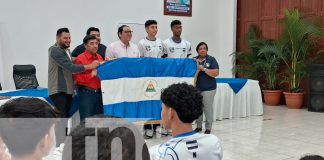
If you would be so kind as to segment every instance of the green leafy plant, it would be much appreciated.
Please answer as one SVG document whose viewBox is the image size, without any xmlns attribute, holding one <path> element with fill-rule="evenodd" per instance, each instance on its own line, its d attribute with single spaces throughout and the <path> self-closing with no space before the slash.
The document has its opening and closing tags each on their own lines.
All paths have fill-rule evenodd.
<svg viewBox="0 0 324 160">
<path fill-rule="evenodd" d="M 278 75 L 277 73 L 281 59 L 271 50 L 268 48 L 274 48 L 276 44 L 270 40 L 266 40 L 259 38 L 258 34 L 258 30 L 256 26 L 251 25 L 246 35 L 246 44 L 248 47 L 247 51 L 237 53 L 236 60 L 242 61 L 242 64 L 236 65 L 233 67 L 233 71 L 242 75 L 246 76 L 247 78 L 260 80 L 262 77 L 265 81 L 265 84 L 263 86 L 264 89 L 274 90 L 278 89 Z"/>
<path fill-rule="evenodd" d="M 255 61 L 255 67 L 259 69 L 264 77 L 266 82 L 264 86 L 264 89 L 271 90 L 276 90 L 279 88 L 278 83 L 278 78 L 279 76 L 278 71 L 281 60 L 277 54 L 276 55 L 277 50 L 268 50 L 268 48 L 276 48 L 276 44 L 272 41 L 268 41 L 265 43 L 260 47 L 258 56 L 260 57 L 256 63 Z"/>
<path fill-rule="evenodd" d="M 232 54 L 234 59 L 233 58 L 233 62 L 236 62 L 237 60 L 241 62 L 241 64 L 234 64 L 232 69 L 233 73 L 239 74 L 244 76 L 245 78 L 254 79 L 259 79 L 260 77 L 260 73 L 261 73 L 260 69 L 255 67 L 254 65 L 259 59 L 260 58 L 259 51 L 260 47 L 267 41 L 260 40 L 258 37 L 258 31 L 256 26 L 252 25 L 251 25 L 245 37 L 245 41 L 248 48 L 248 50 L 246 51 L 240 52 L 236 52 Z"/>
<path fill-rule="evenodd" d="M 323 38 L 323 31 L 320 25 L 311 20 L 306 18 L 302 18 L 298 10 L 289 10 L 285 9 L 284 12 L 285 18 L 281 22 L 283 30 L 275 47 L 270 48 L 270 50 L 277 54 L 282 60 L 287 68 L 284 78 L 283 82 L 287 83 L 289 87 L 289 92 L 297 93 L 301 91 L 300 84 L 302 80 L 307 74 L 307 65 L 311 62 L 318 58 L 321 52 L 320 50 L 314 58 L 309 58 L 310 54 L 310 50 L 316 41 L 315 42 L 315 38 L 319 39 Z"/>
</svg>

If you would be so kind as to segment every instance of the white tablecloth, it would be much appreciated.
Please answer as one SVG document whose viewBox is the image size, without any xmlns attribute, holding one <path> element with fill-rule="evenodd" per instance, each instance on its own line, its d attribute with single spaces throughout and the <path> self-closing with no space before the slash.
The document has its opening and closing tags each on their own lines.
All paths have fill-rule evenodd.
<svg viewBox="0 0 324 160">
<path fill-rule="evenodd" d="M 214 120 L 221 120 L 224 118 L 229 118 L 229 119 L 241 117 L 245 117 L 257 115 L 263 115 L 263 106 L 261 92 L 258 81 L 254 80 L 248 80 L 242 89 L 236 94 L 234 92 L 231 88 L 227 83 L 217 83 L 216 95 L 215 95 L 213 107 L 214 107 Z"/>
<path fill-rule="evenodd" d="M 260 87 L 259 86 L 259 82 L 255 80 L 248 80 L 244 86 L 239 92 L 235 94 L 231 87 L 226 83 L 217 83 L 216 96 L 215 94 L 213 108 L 214 106 L 214 120 L 221 120 L 224 118 L 229 118 L 229 119 L 241 117 L 245 117 L 257 115 L 263 115 L 263 106 Z M 6 100 L 0 100 L 0 107 Z M 7 92 L 9 91 L 0 91 L 0 93 Z"/>
</svg>

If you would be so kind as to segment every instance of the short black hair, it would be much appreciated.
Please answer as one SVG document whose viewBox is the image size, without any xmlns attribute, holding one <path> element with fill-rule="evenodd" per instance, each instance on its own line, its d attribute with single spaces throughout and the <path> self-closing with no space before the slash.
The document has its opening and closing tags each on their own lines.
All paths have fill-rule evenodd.
<svg viewBox="0 0 324 160">
<path fill-rule="evenodd" d="M 70 33 L 68 28 L 59 28 L 57 31 L 56 36 L 61 36 L 61 35 L 63 32 Z"/>
<path fill-rule="evenodd" d="M 307 155 L 303 157 L 299 160 L 324 160 L 324 157 L 317 155 Z"/>
<path fill-rule="evenodd" d="M 203 45 L 205 45 L 208 52 L 208 46 L 205 42 L 201 42 L 197 45 L 196 50 L 198 52 L 199 47 Z"/>
<path fill-rule="evenodd" d="M 0 118 L 58 118 L 58 114 L 59 112 L 52 106 L 48 103 L 40 99 L 36 98 L 33 98 L 21 97 L 19 98 L 15 98 L 7 102 L 0 107 Z"/>
<path fill-rule="evenodd" d="M 118 30 L 117 34 L 119 38 L 120 39 L 119 33 L 120 35 L 123 31 L 124 26 L 125 27 L 130 27 L 127 25 L 123 25 L 119 27 Z"/>
<path fill-rule="evenodd" d="M 122 159 L 135 159 L 136 155 L 135 153 L 136 149 L 134 136 L 133 131 L 125 127 L 119 127 L 112 129 L 114 130 L 109 130 L 109 128 L 87 128 L 91 122 L 84 120 L 68 135 L 72 137 L 72 141 L 67 139 L 65 142 L 62 158 L 64 160 L 76 159 L 81 160 L 85 159 L 87 153 L 87 157 L 92 157 L 92 154 L 98 154 L 98 160 L 115 159 L 112 156 L 112 148 L 116 146 L 111 145 L 112 140 L 117 137 L 120 138 L 123 144 L 122 153 Z M 99 150 L 95 153 L 95 148 L 91 147 L 87 148 L 87 152 L 86 151 L 86 138 L 84 138 L 90 136 L 97 136 L 98 140 L 98 147 L 95 147 Z M 150 160 L 149 153 L 146 143 L 144 143 L 142 153 L 142 160 Z M 89 117 L 88 120 L 92 118 L 113 118 L 108 116 L 100 115 L 94 115 L 96 116 Z M 119 123 L 123 123 L 124 120 L 120 119 L 115 119 L 116 125 Z M 105 124 L 104 120 L 100 120 L 96 124 L 100 123 Z M 111 125 L 106 127 L 112 127 Z"/>
<path fill-rule="evenodd" d="M 182 24 L 180 20 L 173 20 L 171 23 L 171 28 L 176 25 L 181 25 Z"/>
<path fill-rule="evenodd" d="M 83 44 L 87 44 L 90 40 L 97 39 L 94 35 L 86 35 L 83 40 Z"/>
<path fill-rule="evenodd" d="M 88 28 L 88 29 L 86 33 L 86 35 L 90 35 L 91 32 L 94 31 L 100 32 L 101 31 L 97 28 L 95 27 L 92 27 Z"/>
<path fill-rule="evenodd" d="M 148 27 L 153 24 L 157 24 L 157 21 L 153 20 L 147 20 L 145 23 L 145 27 Z"/>
<path fill-rule="evenodd" d="M 54 118 L 58 118 L 58 113 L 51 105 L 44 101 L 40 99 L 36 98 L 27 98 L 23 97 L 21 98 L 17 98 L 10 100 L 1 106 L 0 111 L 0 136 L 8 148 L 11 154 L 15 156 L 22 156 L 32 154 L 40 140 L 48 133 L 50 128 L 58 121 Z"/>
<path fill-rule="evenodd" d="M 180 120 L 184 123 L 191 123 L 198 118 L 198 117 L 202 115 L 203 111 L 202 109 L 203 105 L 202 100 L 203 98 L 199 91 L 193 86 L 186 83 L 176 83 L 178 84 L 173 84 L 168 87 L 162 91 L 161 96 L 161 100 L 165 105 L 174 109 L 177 113 Z"/>
</svg>

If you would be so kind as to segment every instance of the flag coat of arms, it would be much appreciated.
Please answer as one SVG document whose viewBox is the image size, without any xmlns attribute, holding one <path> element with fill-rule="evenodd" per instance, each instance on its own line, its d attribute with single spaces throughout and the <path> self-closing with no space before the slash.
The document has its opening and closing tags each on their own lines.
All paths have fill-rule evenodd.
<svg viewBox="0 0 324 160">
<path fill-rule="evenodd" d="M 153 120 L 161 120 L 161 103 L 160 99 L 161 91 L 162 90 L 172 84 L 176 83 L 185 82 L 189 84 L 194 84 L 194 79 L 197 69 L 196 61 L 192 59 L 174 59 L 168 58 L 164 59 L 158 58 L 122 58 L 110 61 L 109 61 L 97 68 L 99 77 L 101 81 L 101 85 L 104 108 L 104 114 L 117 117 L 128 118 L 147 118 Z"/>
</svg>

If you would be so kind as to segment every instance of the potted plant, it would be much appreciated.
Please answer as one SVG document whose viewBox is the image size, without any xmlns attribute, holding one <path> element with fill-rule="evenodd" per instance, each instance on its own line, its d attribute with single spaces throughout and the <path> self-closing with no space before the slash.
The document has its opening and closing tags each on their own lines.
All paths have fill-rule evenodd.
<svg viewBox="0 0 324 160">
<path fill-rule="evenodd" d="M 274 106 L 279 104 L 282 92 L 283 91 L 278 89 L 278 75 L 277 73 L 281 59 L 275 54 L 273 50 L 268 50 L 268 48 L 272 48 L 276 47 L 274 42 L 270 40 L 266 40 L 259 38 L 258 33 L 257 26 L 251 25 L 247 33 L 246 38 L 246 43 L 248 47 L 248 51 L 238 53 L 236 59 L 244 62 L 243 63 L 235 66 L 233 69 L 235 73 L 239 73 L 246 76 L 248 78 L 252 79 L 256 79 L 260 81 L 265 81 L 261 88 L 263 88 L 262 93 L 263 91 L 264 100 L 266 104 Z"/>
<path fill-rule="evenodd" d="M 319 39 L 323 38 L 323 31 L 320 26 L 309 19 L 305 18 L 302 18 L 298 10 L 287 10 L 287 8 L 284 12 L 285 17 L 281 23 L 283 27 L 283 31 L 279 38 L 278 42 L 274 50 L 279 49 L 274 53 L 278 53 L 278 55 L 282 60 L 286 67 L 285 77 L 283 81 L 288 85 L 288 91 L 284 93 L 286 101 L 288 108 L 301 108 L 303 104 L 304 93 L 302 91 L 300 87 L 300 83 L 307 73 L 307 66 L 310 62 L 316 58 L 316 56 L 313 58 L 309 58 L 310 54 L 310 50 L 316 39 L 315 38 Z M 317 55 L 322 52 L 321 50 Z"/>
<path fill-rule="evenodd" d="M 233 65 L 234 67 L 232 69 L 233 73 L 238 74 L 240 78 L 241 77 L 244 77 L 250 79 L 254 79 L 259 80 L 260 76 L 260 72 L 259 68 L 254 67 L 254 65 L 259 59 L 260 58 L 259 53 L 260 46 L 262 46 L 265 42 L 266 41 L 259 40 L 258 37 L 258 31 L 256 26 L 255 25 L 251 25 L 245 37 L 246 46 L 248 47 L 248 50 L 241 52 L 235 52 L 232 54 L 234 59 L 233 60 Z M 238 60 L 239 64 L 235 64 Z"/>
<path fill-rule="evenodd" d="M 268 50 L 268 48 L 276 48 L 276 44 L 272 41 L 267 41 L 265 44 L 260 47 L 259 53 L 260 59 L 255 63 L 255 67 L 259 68 L 263 74 L 265 81 L 262 92 L 264 97 L 265 104 L 273 106 L 277 106 L 279 103 L 281 98 L 282 92 L 283 91 L 279 89 L 278 84 L 278 71 L 281 60 L 277 54 L 275 52 L 279 50 Z"/>
</svg>

